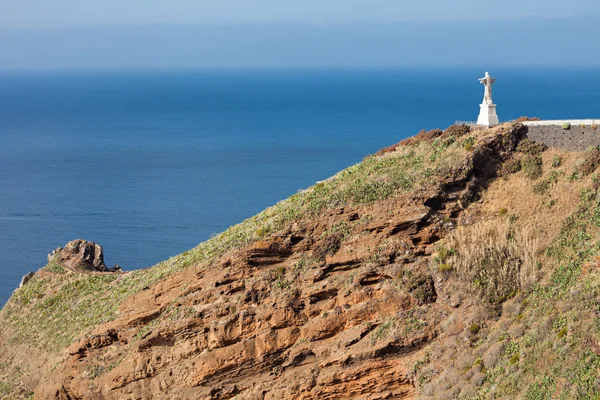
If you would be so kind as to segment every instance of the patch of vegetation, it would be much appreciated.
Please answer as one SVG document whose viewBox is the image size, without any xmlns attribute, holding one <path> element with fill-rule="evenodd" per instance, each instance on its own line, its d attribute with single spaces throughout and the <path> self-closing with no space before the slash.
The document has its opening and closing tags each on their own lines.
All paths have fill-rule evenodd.
<svg viewBox="0 0 600 400">
<path fill-rule="evenodd" d="M 492 304 L 501 302 L 512 296 L 519 290 L 526 287 L 535 280 L 536 268 L 536 244 L 529 231 L 515 231 L 510 220 L 501 224 L 495 221 L 482 222 L 468 228 L 460 227 L 447 239 L 448 245 L 455 249 L 455 253 L 450 260 L 459 278 L 471 283 L 483 298 Z"/>
<path fill-rule="evenodd" d="M 0 397 L 3 397 L 9 395 L 12 391 L 12 385 L 7 382 L 3 381 L 0 381 Z"/>
<path fill-rule="evenodd" d="M 516 148 L 516 151 L 529 155 L 539 155 L 547 149 L 547 147 L 545 144 L 531 140 L 532 139 L 525 138 L 519 142 Z"/>
<path fill-rule="evenodd" d="M 469 152 L 473 150 L 475 146 L 476 140 L 476 138 L 472 136 L 469 137 L 462 141 L 463 147 L 464 149 Z"/>
<path fill-rule="evenodd" d="M 562 124 L 562 128 L 565 130 L 569 130 L 571 128 L 571 124 L 569 122 L 565 122 Z"/>
<path fill-rule="evenodd" d="M 380 324 L 371 334 L 371 344 L 373 345 L 389 336 L 392 332 L 395 327 L 397 322 L 396 318 L 390 318 L 390 319 Z"/>
<path fill-rule="evenodd" d="M 557 168 L 561 166 L 562 164 L 562 159 L 560 156 L 556 155 L 553 158 L 551 165 L 553 168 Z"/>
<path fill-rule="evenodd" d="M 543 162 L 541 156 L 537 155 L 526 155 L 522 162 L 522 169 L 525 174 L 525 176 L 532 180 L 537 179 L 542 176 L 543 172 Z"/>
<path fill-rule="evenodd" d="M 479 333 L 480 329 L 481 329 L 479 325 L 475 323 L 474 323 L 470 325 L 469 330 L 471 334 L 475 334 Z"/>
<path fill-rule="evenodd" d="M 516 173 L 522 170 L 522 164 L 520 159 L 516 158 L 511 158 L 502 164 L 500 171 L 500 175 L 503 176 Z"/>
<path fill-rule="evenodd" d="M 259 227 L 255 232 L 256 236 L 259 238 L 260 238 L 264 237 L 270 233 L 270 230 L 268 226 L 262 226 L 264 227 Z"/>
<path fill-rule="evenodd" d="M 61 265 L 55 262 L 49 262 L 47 266 L 43 268 L 49 272 L 56 274 L 63 274 L 67 272 L 67 270 Z"/>
<path fill-rule="evenodd" d="M 560 339 L 566 338 L 568 331 L 567 327 L 565 327 L 563 328 L 557 332 L 557 337 Z"/>
<path fill-rule="evenodd" d="M 452 265 L 444 263 L 438 265 L 438 271 L 441 272 L 449 272 L 453 270 L 453 269 Z"/>
<path fill-rule="evenodd" d="M 556 171 L 552 171 L 548 177 L 542 181 L 534 185 L 533 189 L 534 193 L 541 195 L 546 194 L 549 189 L 551 186 L 558 182 L 558 175 Z"/>
</svg>

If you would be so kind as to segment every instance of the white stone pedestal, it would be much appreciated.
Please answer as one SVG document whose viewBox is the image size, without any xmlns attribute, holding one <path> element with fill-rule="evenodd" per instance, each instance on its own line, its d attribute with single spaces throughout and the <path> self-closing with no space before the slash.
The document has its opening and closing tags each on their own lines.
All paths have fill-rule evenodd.
<svg viewBox="0 0 600 400">
<path fill-rule="evenodd" d="M 477 125 L 481 125 L 491 127 L 489 126 L 499 125 L 499 119 L 496 112 L 496 104 L 480 104 L 480 113 L 477 121 Z"/>
</svg>

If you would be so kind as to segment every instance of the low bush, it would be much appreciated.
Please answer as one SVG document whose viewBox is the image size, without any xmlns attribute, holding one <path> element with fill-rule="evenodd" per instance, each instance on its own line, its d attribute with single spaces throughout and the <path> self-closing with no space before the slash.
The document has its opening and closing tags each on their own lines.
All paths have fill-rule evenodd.
<svg viewBox="0 0 600 400">
<path fill-rule="evenodd" d="M 542 143 L 536 142 L 527 138 L 520 141 L 516 148 L 516 151 L 526 154 L 535 155 L 539 155 L 547 149 L 546 145 Z"/>
<path fill-rule="evenodd" d="M 500 173 L 501 176 L 505 176 L 511 174 L 517 173 L 517 172 L 521 171 L 522 167 L 521 160 L 520 160 L 516 158 L 511 158 L 502 164 L 501 168 Z"/>
<path fill-rule="evenodd" d="M 463 144 L 463 148 L 467 151 L 472 151 L 476 142 L 476 138 L 471 136 L 465 139 L 462 144 Z"/>
<path fill-rule="evenodd" d="M 542 158 L 538 155 L 526 155 L 522 162 L 522 169 L 527 177 L 532 180 L 534 180 L 542 176 L 543 170 L 543 163 Z"/>
<path fill-rule="evenodd" d="M 453 270 L 453 269 L 452 265 L 444 263 L 438 265 L 438 271 L 441 272 L 449 272 Z"/>
<path fill-rule="evenodd" d="M 565 122 L 562 124 L 562 128 L 565 130 L 569 130 L 571 128 L 571 124 L 569 122 Z"/>
<path fill-rule="evenodd" d="M 557 168 L 561 166 L 562 164 L 562 158 L 559 156 L 557 155 L 553 157 L 552 164 L 551 164 L 553 168 Z"/>
</svg>

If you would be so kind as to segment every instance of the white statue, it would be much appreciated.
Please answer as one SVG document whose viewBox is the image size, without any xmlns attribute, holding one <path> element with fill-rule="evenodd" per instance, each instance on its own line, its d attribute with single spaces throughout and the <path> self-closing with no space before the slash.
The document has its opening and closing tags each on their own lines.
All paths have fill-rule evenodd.
<svg viewBox="0 0 600 400">
<path fill-rule="evenodd" d="M 489 72 L 485 72 L 485 77 L 479 79 L 479 82 L 485 85 L 485 90 L 483 103 L 482 104 L 492 105 L 493 104 L 492 97 L 492 86 L 496 81 L 496 79 L 490 77 Z"/>
<path fill-rule="evenodd" d="M 493 102 L 492 97 L 492 86 L 497 80 L 491 77 L 487 71 L 484 78 L 480 78 L 479 82 L 485 86 L 485 92 L 483 101 L 480 107 L 480 113 L 476 124 L 489 127 L 494 126 L 499 124 L 499 120 L 498 116 L 496 112 L 496 106 Z"/>
</svg>

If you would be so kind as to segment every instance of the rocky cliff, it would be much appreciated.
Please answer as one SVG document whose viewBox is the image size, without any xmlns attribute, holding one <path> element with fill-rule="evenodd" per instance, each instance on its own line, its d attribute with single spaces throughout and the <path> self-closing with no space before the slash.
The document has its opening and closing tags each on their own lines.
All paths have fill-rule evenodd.
<svg viewBox="0 0 600 400">
<path fill-rule="evenodd" d="M 600 213 L 597 176 L 598 149 L 576 154 L 550 149 L 526 139 L 523 126 L 507 124 L 487 131 L 470 132 L 465 126 L 427 132 L 385 149 L 333 177 L 295 195 L 188 252 L 146 270 L 122 273 L 95 266 L 94 270 L 68 267 L 61 252 L 16 292 L 0 314 L 0 394 L 8 398 L 59 399 L 303 399 L 597 398 L 598 394 L 600 285 L 598 268 Z"/>
</svg>

